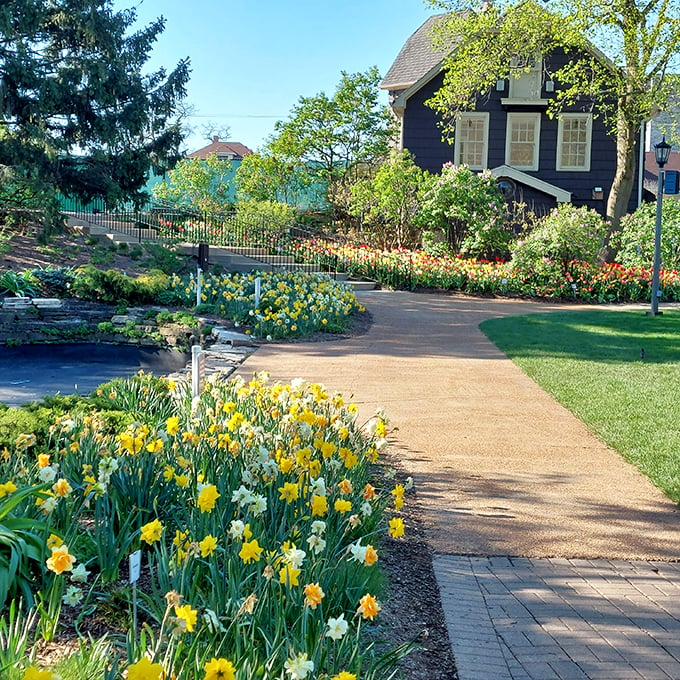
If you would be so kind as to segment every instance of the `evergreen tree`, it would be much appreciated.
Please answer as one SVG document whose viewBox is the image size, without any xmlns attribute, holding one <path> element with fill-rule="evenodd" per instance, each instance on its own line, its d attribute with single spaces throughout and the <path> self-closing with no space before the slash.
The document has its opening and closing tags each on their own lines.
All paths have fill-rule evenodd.
<svg viewBox="0 0 680 680">
<path fill-rule="evenodd" d="M 54 196 L 57 192 L 86 199 L 102 195 L 111 203 L 129 199 L 140 199 L 151 166 L 162 170 L 175 163 L 182 138 L 176 114 L 177 105 L 183 100 L 189 75 L 188 59 L 182 60 L 170 73 L 163 69 L 149 73 L 142 72 L 153 45 L 165 26 L 163 17 L 138 30 L 129 31 L 137 18 L 134 10 L 114 11 L 111 0 L 3 0 L 0 4 L 0 167 L 4 180 L 4 199 L 20 196 Z"/>
</svg>

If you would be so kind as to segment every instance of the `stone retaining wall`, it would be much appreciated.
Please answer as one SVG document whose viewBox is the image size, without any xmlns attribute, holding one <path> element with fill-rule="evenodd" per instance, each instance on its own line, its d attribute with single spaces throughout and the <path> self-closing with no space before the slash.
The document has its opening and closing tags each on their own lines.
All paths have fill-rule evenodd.
<svg viewBox="0 0 680 680">
<path fill-rule="evenodd" d="M 0 306 L 0 344 L 36 344 L 91 341 L 166 347 L 188 347 L 201 342 L 201 332 L 207 324 L 200 319 L 196 328 L 174 323 L 159 324 L 147 315 L 150 310 L 157 313 L 170 311 L 164 307 L 128 308 L 125 314 L 118 314 L 114 306 L 68 299 L 46 298 L 4 298 Z M 104 331 L 99 327 L 102 323 L 106 325 Z"/>
</svg>

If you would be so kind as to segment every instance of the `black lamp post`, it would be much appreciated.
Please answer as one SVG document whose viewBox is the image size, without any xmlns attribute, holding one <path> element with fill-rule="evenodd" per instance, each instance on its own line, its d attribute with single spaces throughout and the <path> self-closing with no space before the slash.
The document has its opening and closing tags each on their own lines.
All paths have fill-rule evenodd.
<svg viewBox="0 0 680 680">
<path fill-rule="evenodd" d="M 660 253 L 661 243 L 662 209 L 664 181 L 664 167 L 668 161 L 671 149 L 671 145 L 667 143 L 664 136 L 661 142 L 655 145 L 655 159 L 658 165 L 658 177 L 657 204 L 654 245 L 654 254 L 652 280 L 651 303 L 651 308 L 648 314 L 655 316 L 661 314 L 658 307 L 660 294 L 659 289 L 659 276 L 661 261 L 661 257 Z"/>
</svg>

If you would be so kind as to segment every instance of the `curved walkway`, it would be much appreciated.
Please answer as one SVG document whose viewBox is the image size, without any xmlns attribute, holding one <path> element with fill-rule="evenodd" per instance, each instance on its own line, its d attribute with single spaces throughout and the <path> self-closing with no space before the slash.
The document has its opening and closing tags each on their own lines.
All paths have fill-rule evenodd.
<svg viewBox="0 0 680 680">
<path fill-rule="evenodd" d="M 368 334 L 341 342 L 262 346 L 238 371 L 248 379 L 254 371 L 267 370 L 275 380 L 309 379 L 352 398 L 366 417 L 381 406 L 398 429 L 390 441 L 416 482 L 417 498 L 426 518 L 439 584 L 460 680 L 534 680 L 567 679 L 680 678 L 680 564 L 680 515 L 678 507 L 534 383 L 488 341 L 477 327 L 484 318 L 566 309 L 564 305 L 382 291 L 358 294 L 375 320 Z"/>
</svg>

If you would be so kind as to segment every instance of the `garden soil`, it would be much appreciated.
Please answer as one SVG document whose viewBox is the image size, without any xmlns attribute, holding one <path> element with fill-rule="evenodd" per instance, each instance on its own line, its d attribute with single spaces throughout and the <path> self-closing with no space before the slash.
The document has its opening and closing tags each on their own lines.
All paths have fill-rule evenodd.
<svg viewBox="0 0 680 680">
<path fill-rule="evenodd" d="M 680 514 L 677 506 L 530 379 L 490 342 L 478 328 L 480 321 L 494 317 L 569 309 L 571 305 L 390 291 L 375 291 L 358 294 L 374 321 L 368 332 L 339 342 L 276 344 L 261 347 L 239 370 L 246 379 L 259 370 L 270 371 L 272 379 L 286 381 L 299 377 L 321 383 L 359 404 L 361 416 L 367 418 L 378 408 L 383 408 L 395 428 L 389 441 L 405 472 L 415 479 L 418 503 L 424 519 L 428 546 L 438 554 L 673 560 L 680 558 Z"/>
</svg>

